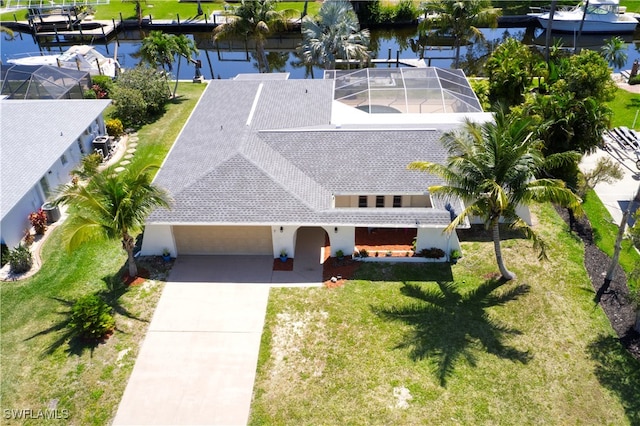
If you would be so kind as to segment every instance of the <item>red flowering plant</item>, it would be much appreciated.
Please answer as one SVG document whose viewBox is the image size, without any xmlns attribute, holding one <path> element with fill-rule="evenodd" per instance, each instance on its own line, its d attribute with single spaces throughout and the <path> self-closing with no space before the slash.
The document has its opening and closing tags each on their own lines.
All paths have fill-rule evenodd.
<svg viewBox="0 0 640 426">
<path fill-rule="evenodd" d="M 100 85 L 96 84 L 91 85 L 91 89 L 95 92 L 97 99 L 102 99 L 107 97 L 107 91 L 103 89 Z"/>
<path fill-rule="evenodd" d="M 36 234 L 40 235 L 44 234 L 47 228 L 47 217 L 45 212 L 41 208 L 37 212 L 33 212 L 29 214 L 29 220 L 32 226 L 34 227 Z"/>
</svg>

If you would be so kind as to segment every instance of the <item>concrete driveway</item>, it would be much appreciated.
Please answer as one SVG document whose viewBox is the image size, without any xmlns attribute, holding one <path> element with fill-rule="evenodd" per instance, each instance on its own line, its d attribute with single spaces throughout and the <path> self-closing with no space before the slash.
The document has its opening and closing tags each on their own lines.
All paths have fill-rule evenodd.
<svg viewBox="0 0 640 426">
<path fill-rule="evenodd" d="M 247 423 L 262 331 L 269 292 L 272 261 L 271 257 L 235 256 L 184 256 L 177 259 L 156 309 L 113 423 L 119 425 L 243 425 Z"/>
</svg>

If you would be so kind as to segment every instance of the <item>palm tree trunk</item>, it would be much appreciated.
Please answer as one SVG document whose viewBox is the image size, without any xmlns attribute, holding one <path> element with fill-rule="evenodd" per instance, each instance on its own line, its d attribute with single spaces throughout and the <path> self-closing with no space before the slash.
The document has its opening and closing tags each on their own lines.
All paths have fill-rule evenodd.
<svg viewBox="0 0 640 426">
<path fill-rule="evenodd" d="M 270 71 L 267 57 L 263 42 L 260 40 L 256 40 L 256 48 L 258 56 L 259 72 L 264 73 L 269 73 Z"/>
<path fill-rule="evenodd" d="M 515 278 L 515 274 L 510 271 L 505 267 L 502 255 L 500 239 L 499 226 L 499 221 L 496 220 L 493 226 L 493 236 L 494 248 L 496 256 L 497 263 L 501 274 L 503 279 L 507 280 L 511 280 Z"/>
<path fill-rule="evenodd" d="M 173 91 L 173 93 L 172 97 L 175 98 L 176 96 L 179 78 L 179 74 L 181 63 L 181 57 L 179 54 L 178 58 L 178 62 L 176 75 L 176 79 Z"/>
<path fill-rule="evenodd" d="M 135 246 L 135 240 L 128 233 L 124 232 L 123 235 L 122 245 L 124 250 L 127 252 L 128 259 L 129 277 L 132 278 L 137 276 L 138 272 L 137 267 L 133 253 L 133 250 Z"/>
<path fill-rule="evenodd" d="M 557 1 L 558 0 L 552 0 L 551 2 L 549 16 L 549 21 L 546 29 L 545 52 L 545 58 L 548 65 L 550 61 L 550 47 L 552 30 L 553 22 Z"/>
</svg>

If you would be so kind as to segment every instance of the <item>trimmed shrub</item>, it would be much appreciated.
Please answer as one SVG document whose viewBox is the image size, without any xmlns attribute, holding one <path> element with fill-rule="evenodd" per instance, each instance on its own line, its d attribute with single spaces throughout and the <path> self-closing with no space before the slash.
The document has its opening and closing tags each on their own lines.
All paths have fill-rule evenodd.
<svg viewBox="0 0 640 426">
<path fill-rule="evenodd" d="M 72 308 L 71 317 L 68 326 L 74 336 L 86 339 L 90 339 L 94 340 L 103 338 L 115 329 L 115 320 L 112 314 L 112 308 L 103 300 L 98 296 L 94 294 L 90 294 L 82 297 L 75 302 Z"/>
<path fill-rule="evenodd" d="M 124 132 L 124 128 L 121 120 L 117 118 L 113 118 L 115 119 L 110 119 L 105 122 L 106 129 L 109 136 L 117 137 L 121 136 Z"/>
<path fill-rule="evenodd" d="M 7 259 L 10 265 L 10 271 L 17 274 L 26 272 L 30 270 L 33 263 L 33 259 L 31 251 L 26 246 L 20 245 L 8 252 Z"/>
<path fill-rule="evenodd" d="M 84 91 L 83 95 L 84 99 L 98 99 L 98 97 L 96 93 L 93 89 L 89 89 L 85 91 Z"/>
</svg>

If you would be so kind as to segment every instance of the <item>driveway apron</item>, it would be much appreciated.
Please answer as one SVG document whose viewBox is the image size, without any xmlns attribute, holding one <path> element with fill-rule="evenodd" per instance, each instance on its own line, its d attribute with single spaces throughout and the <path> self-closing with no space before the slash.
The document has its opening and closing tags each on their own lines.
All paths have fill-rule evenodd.
<svg viewBox="0 0 640 426">
<path fill-rule="evenodd" d="M 259 350 L 271 279 L 272 258 L 268 256 L 182 256 L 177 259 L 157 306 L 113 423 L 119 425 L 245 425 L 248 419 Z"/>
</svg>

